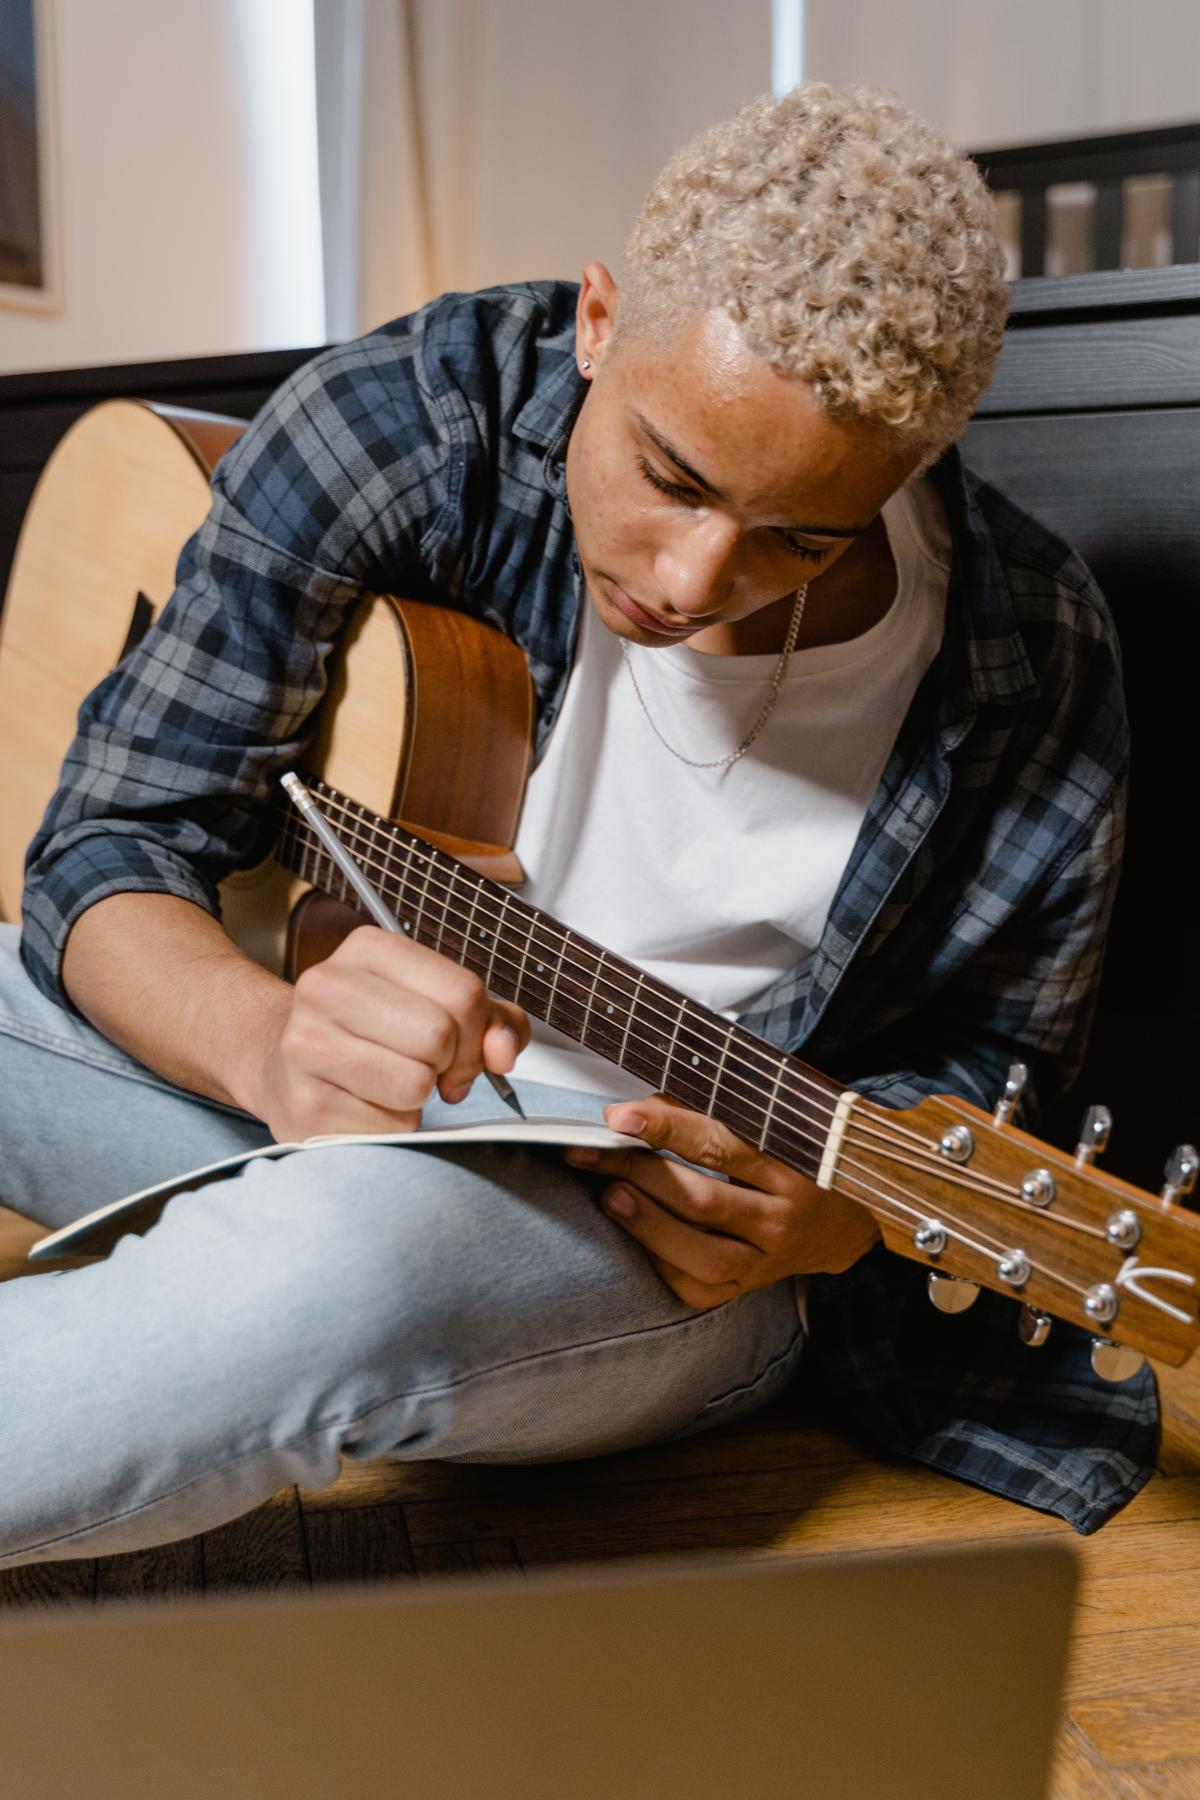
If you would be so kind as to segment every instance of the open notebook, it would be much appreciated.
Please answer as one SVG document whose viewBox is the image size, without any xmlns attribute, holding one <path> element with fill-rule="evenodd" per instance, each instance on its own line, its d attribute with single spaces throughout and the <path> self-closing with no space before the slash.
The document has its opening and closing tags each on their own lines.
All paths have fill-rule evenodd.
<svg viewBox="0 0 1200 1800">
<path fill-rule="evenodd" d="M 615 1132 L 604 1125 L 574 1118 L 535 1116 L 523 1120 L 509 1117 L 403 1133 L 318 1136 L 294 1143 L 273 1143 L 252 1151 L 240 1151 L 106 1204 L 33 1244 L 28 1259 L 41 1262 L 65 1257 L 105 1255 L 122 1235 L 148 1232 L 170 1199 L 259 1158 L 277 1158 L 321 1148 L 360 1146 L 364 1144 L 392 1144 L 415 1150 L 488 1142 L 543 1145 L 647 1148 L 641 1140 Z"/>
</svg>

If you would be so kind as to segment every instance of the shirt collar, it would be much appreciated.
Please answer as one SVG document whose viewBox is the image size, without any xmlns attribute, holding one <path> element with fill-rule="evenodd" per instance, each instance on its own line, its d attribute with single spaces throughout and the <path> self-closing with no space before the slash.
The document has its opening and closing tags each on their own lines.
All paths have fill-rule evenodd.
<svg viewBox="0 0 1200 1800">
<path fill-rule="evenodd" d="M 562 334 L 554 348 L 561 356 L 561 362 L 546 379 L 539 381 L 530 397 L 514 418 L 512 429 L 514 435 L 541 446 L 546 450 L 546 463 L 562 462 L 573 425 L 588 390 L 588 382 L 578 369 L 574 357 L 574 327 L 569 334 Z"/>
</svg>

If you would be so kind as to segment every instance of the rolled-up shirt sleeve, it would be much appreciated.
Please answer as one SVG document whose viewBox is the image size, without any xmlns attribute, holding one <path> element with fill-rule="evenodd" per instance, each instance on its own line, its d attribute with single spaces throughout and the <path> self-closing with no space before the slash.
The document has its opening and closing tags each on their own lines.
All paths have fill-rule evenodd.
<svg viewBox="0 0 1200 1800">
<path fill-rule="evenodd" d="M 176 895 L 220 916 L 219 881 L 261 859 L 273 834 L 271 804 L 278 775 L 296 761 L 312 731 L 330 652 L 353 603 L 370 590 L 401 591 L 421 565 L 422 547 L 447 502 L 446 444 L 438 409 L 421 382 L 418 315 L 378 334 L 377 356 L 348 379 L 338 347 L 290 377 L 216 468 L 209 516 L 181 551 L 174 593 L 144 638 L 83 701 L 55 794 L 27 854 L 21 956 L 34 982 L 50 999 L 67 1006 L 60 972 L 67 935 L 80 914 L 99 900 L 123 890 Z"/>
</svg>

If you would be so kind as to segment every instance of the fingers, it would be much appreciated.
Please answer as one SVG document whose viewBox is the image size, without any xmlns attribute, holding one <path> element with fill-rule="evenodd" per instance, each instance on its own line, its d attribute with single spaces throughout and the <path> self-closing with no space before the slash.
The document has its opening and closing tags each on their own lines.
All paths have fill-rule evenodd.
<svg viewBox="0 0 1200 1800">
<path fill-rule="evenodd" d="M 606 1122 L 615 1130 L 638 1136 L 650 1148 L 668 1150 L 688 1161 L 727 1175 L 732 1179 L 768 1192 L 787 1193 L 795 1177 L 784 1165 L 738 1138 L 716 1119 L 682 1106 L 662 1095 L 655 1095 L 639 1101 L 617 1103 L 605 1109 Z"/>
<path fill-rule="evenodd" d="M 756 1243 L 770 1232 L 782 1211 L 779 1197 L 714 1178 L 703 1171 L 643 1150 L 610 1150 L 572 1149 L 565 1152 L 568 1162 L 641 1188 L 678 1217 L 698 1228 L 718 1231 Z"/>
<path fill-rule="evenodd" d="M 500 1074 L 509 1071 L 530 1037 L 529 1021 L 521 1008 L 488 995 L 480 977 L 429 948 L 367 926 L 352 933 L 329 959 L 303 975 L 305 997 L 324 1020 L 338 1026 L 343 1033 L 394 1053 L 400 1061 L 374 1060 L 372 1087 L 363 1097 L 385 1104 L 395 1091 L 409 1104 L 409 1063 L 415 1067 L 425 1100 L 436 1084 L 444 1099 L 461 1099 L 485 1067 Z M 349 1082 L 351 1062 L 344 1043 L 340 1047 L 334 1080 Z"/>
<path fill-rule="evenodd" d="M 724 1299 L 756 1280 L 761 1253 L 740 1239 L 701 1231 L 678 1217 L 643 1190 L 619 1184 L 603 1193 L 601 1207 L 641 1243 L 649 1253 L 706 1288 L 726 1290 Z"/>
</svg>

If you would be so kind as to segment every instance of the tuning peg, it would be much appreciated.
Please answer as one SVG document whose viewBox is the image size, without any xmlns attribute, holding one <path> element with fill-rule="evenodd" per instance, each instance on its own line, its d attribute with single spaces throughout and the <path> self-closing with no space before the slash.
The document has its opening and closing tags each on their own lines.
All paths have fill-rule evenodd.
<svg viewBox="0 0 1200 1800">
<path fill-rule="evenodd" d="M 1104 1338 L 1097 1337 L 1092 1340 L 1091 1362 L 1094 1372 L 1103 1379 L 1112 1383 L 1120 1383 L 1129 1379 L 1143 1366 L 1144 1358 L 1141 1353 Z"/>
<path fill-rule="evenodd" d="M 1164 1208 L 1172 1206 L 1191 1195 L 1196 1185 L 1200 1159 L 1194 1146 L 1186 1144 L 1176 1148 L 1168 1159 L 1165 1169 L 1165 1181 L 1161 1193 L 1161 1202 Z"/>
<path fill-rule="evenodd" d="M 1084 1119 L 1079 1142 L 1076 1147 L 1075 1158 L 1076 1166 L 1083 1168 L 1092 1163 L 1096 1157 L 1106 1149 L 1113 1122 L 1111 1113 L 1107 1107 L 1094 1105 L 1089 1107 Z"/>
<path fill-rule="evenodd" d="M 976 1283 L 936 1271 L 931 1271 L 928 1278 L 928 1295 L 933 1305 L 943 1313 L 954 1314 L 964 1312 L 976 1301 L 980 1290 Z"/>
<path fill-rule="evenodd" d="M 1003 1094 L 995 1109 L 993 1123 L 998 1129 L 1009 1123 L 1013 1117 L 1028 1079 L 1028 1066 L 1021 1062 L 1016 1062 L 1010 1065 Z"/>
<path fill-rule="evenodd" d="M 1041 1347 L 1046 1341 L 1050 1332 L 1052 1321 L 1049 1315 L 1028 1304 L 1022 1304 L 1019 1311 L 1018 1322 L 1018 1333 L 1023 1343 L 1030 1347 Z"/>
</svg>

